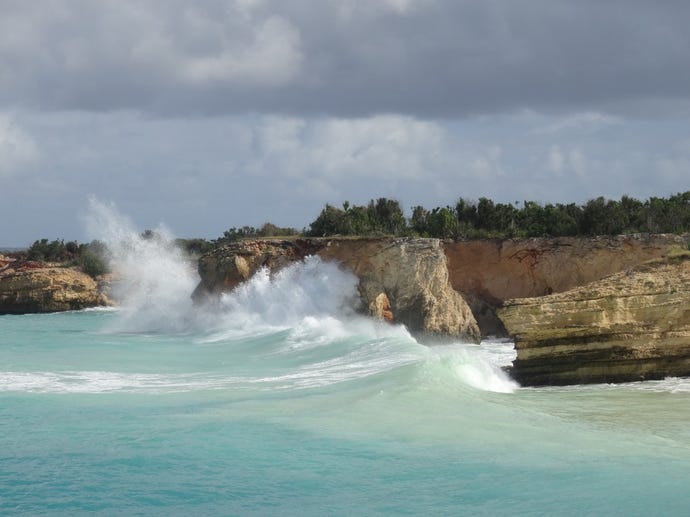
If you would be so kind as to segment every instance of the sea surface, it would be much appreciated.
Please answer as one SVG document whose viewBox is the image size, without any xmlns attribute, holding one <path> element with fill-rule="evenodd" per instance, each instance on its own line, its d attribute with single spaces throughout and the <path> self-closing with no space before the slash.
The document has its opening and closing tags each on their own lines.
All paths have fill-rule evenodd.
<svg viewBox="0 0 690 517">
<path fill-rule="evenodd" d="M 122 275 L 121 308 L 40 315 L 0 316 L 0 515 L 560 515 L 690 515 L 690 380 L 671 378 L 656 382 L 535 389 L 518 387 L 502 370 L 514 357 L 512 342 L 490 338 L 479 345 L 458 342 L 426 343 L 411 336 L 404 327 L 372 321 L 356 314 L 356 278 L 313 257 L 272 277 L 265 270 L 216 304 L 195 308 L 188 298 L 198 277 L 171 246 L 130 237 L 127 245 L 113 246 L 113 260 Z"/>
</svg>

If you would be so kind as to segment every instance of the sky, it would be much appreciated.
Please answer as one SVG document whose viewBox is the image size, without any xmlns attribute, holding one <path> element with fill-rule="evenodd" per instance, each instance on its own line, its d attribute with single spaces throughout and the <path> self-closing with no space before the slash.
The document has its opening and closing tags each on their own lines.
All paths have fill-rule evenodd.
<svg viewBox="0 0 690 517">
<path fill-rule="evenodd" d="M 690 189 L 690 1 L 678 0 L 101 0 L 0 0 L 0 246 L 24 246 L 40 238 L 86 241 L 90 198 L 113 204 L 143 230 L 165 224 L 177 237 L 219 237 L 227 228 L 269 222 L 301 229 L 313 221 L 325 204 L 362 204 L 379 197 L 396 198 L 408 213 L 415 204 L 431 208 L 486 196 L 500 202 L 583 202 L 596 197 L 664 197 Z"/>
</svg>

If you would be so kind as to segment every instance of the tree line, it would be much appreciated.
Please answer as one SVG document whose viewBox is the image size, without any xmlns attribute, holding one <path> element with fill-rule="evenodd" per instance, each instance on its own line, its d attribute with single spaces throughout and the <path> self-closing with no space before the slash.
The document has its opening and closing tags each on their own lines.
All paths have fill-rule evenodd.
<svg viewBox="0 0 690 517">
<path fill-rule="evenodd" d="M 460 198 L 455 204 L 429 209 L 419 206 L 413 206 L 409 219 L 405 215 L 398 201 L 384 198 L 370 201 L 367 206 L 352 206 L 346 201 L 341 208 L 327 204 L 305 232 L 307 236 L 364 235 L 418 236 L 451 239 L 503 238 L 613 235 L 635 233 L 681 233 L 690 231 L 690 191 L 664 198 L 654 197 L 641 201 L 629 196 L 622 196 L 620 200 L 612 200 L 599 197 L 582 204 L 542 204 L 532 201 L 509 203 L 497 203 L 485 197 L 475 201 Z"/>
<path fill-rule="evenodd" d="M 10 255 L 20 259 L 35 261 L 55 262 L 77 267 L 94 278 L 109 271 L 106 258 L 107 248 L 104 243 L 96 240 L 86 243 L 80 243 L 73 241 L 66 242 L 61 239 L 49 240 L 44 238 L 36 241 L 24 252 L 15 252 Z"/>
<path fill-rule="evenodd" d="M 690 233 L 690 190 L 665 198 L 653 197 L 642 201 L 626 195 L 615 201 L 599 197 L 582 204 L 542 204 L 532 201 L 509 203 L 497 203 L 485 197 L 476 201 L 460 198 L 455 204 L 430 209 L 414 205 L 408 218 L 397 200 L 385 198 L 372 199 L 367 205 L 352 205 L 346 201 L 339 208 L 327 203 L 317 217 L 303 230 L 266 223 L 258 228 L 247 226 L 230 228 L 216 239 L 209 240 L 201 238 L 177 239 L 176 244 L 193 258 L 218 247 L 240 239 L 251 238 L 299 236 L 315 237 L 342 236 L 416 236 L 460 240 L 486 238 L 510 238 L 612 235 L 636 233 Z M 23 259 L 64 263 L 77 266 L 94 277 L 107 272 L 107 246 L 98 240 L 85 244 L 72 241 L 40 239 L 36 241 L 25 251 L 9 254 Z M 154 238 L 156 233 L 147 229 L 140 237 L 147 239 Z"/>
</svg>

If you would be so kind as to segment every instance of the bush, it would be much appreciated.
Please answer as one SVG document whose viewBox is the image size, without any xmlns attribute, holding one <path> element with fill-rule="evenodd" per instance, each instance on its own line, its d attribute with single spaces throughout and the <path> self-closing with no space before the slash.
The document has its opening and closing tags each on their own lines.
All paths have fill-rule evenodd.
<svg viewBox="0 0 690 517">
<path fill-rule="evenodd" d="M 85 273 L 94 278 L 107 273 L 110 272 L 109 268 L 104 260 L 96 254 L 90 251 L 86 251 L 76 260 L 76 265 Z"/>
</svg>

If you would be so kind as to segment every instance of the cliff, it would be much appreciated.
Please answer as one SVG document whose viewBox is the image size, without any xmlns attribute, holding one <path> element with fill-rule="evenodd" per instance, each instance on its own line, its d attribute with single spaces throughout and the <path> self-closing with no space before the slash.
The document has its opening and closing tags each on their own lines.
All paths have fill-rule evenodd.
<svg viewBox="0 0 690 517">
<path fill-rule="evenodd" d="M 690 375 L 690 257 L 686 254 L 654 261 L 565 292 L 542 297 L 510 300 L 498 314 L 515 341 L 517 357 L 513 364 L 512 374 L 522 385 L 556 385 L 585 383 L 634 381 Z"/>
<path fill-rule="evenodd" d="M 40 262 L 14 261 L 6 259 L 0 261 L 0 314 L 16 314 L 54 312 L 79 309 L 109 304 L 109 300 L 101 293 L 96 282 L 86 274 L 71 268 L 55 267 Z"/>
<path fill-rule="evenodd" d="M 410 331 L 452 336 L 478 341 L 479 329 L 469 307 L 460 294 L 453 289 L 449 282 L 445 255 L 438 239 L 307 239 L 290 241 L 282 240 L 262 240 L 240 241 L 218 249 L 202 257 L 199 262 L 201 281 L 194 294 L 196 300 L 230 290 L 255 273 L 258 268 L 265 266 L 274 271 L 310 255 L 316 255 L 325 260 L 337 261 L 342 267 L 354 273 L 359 279 L 358 289 L 364 310 L 373 316 L 404 324 Z"/>
<path fill-rule="evenodd" d="M 519 239 L 494 239 L 444 243 L 451 285 L 456 290 L 462 292 L 469 304 L 478 322 L 483 334 L 506 334 L 504 327 L 496 315 L 496 310 L 508 299 L 533 297 L 562 292 L 594 281 L 654 259 L 662 258 L 674 249 L 686 246 L 687 237 L 672 235 L 643 235 L 622 236 L 541 238 Z"/>
</svg>

